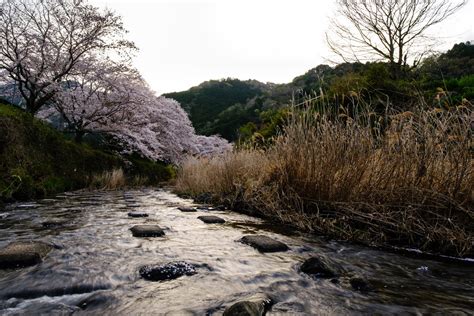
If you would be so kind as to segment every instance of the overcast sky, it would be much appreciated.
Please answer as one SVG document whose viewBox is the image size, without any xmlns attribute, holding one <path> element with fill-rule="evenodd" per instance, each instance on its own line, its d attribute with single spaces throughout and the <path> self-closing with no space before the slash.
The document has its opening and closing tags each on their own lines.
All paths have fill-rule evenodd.
<svg viewBox="0 0 474 316">
<path fill-rule="evenodd" d="M 284 83 L 325 61 L 329 55 L 325 42 L 324 35 L 328 25 L 328 20 L 334 9 L 334 0 L 172 0 L 90 0 L 97 6 L 110 8 L 122 16 L 125 26 L 129 31 L 128 37 L 136 43 L 140 50 L 135 59 L 135 65 L 156 92 L 161 93 L 185 90 L 206 80 L 230 77 L 242 79 L 255 79 L 266 82 Z M 445 48 L 459 41 L 474 40 L 474 29 L 473 25 L 474 1 L 470 0 L 467 6 L 436 30 L 446 43 Z"/>
</svg>

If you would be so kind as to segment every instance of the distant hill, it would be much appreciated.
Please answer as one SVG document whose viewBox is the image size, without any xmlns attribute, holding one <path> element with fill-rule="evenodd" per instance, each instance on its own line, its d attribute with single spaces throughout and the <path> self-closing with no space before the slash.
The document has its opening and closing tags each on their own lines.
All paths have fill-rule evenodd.
<svg viewBox="0 0 474 316">
<path fill-rule="evenodd" d="M 310 94 L 320 94 L 321 90 L 327 95 L 333 97 L 343 96 L 339 102 L 344 102 L 344 94 L 348 94 L 352 91 L 365 91 L 365 96 L 372 102 L 377 99 L 390 100 L 391 106 L 403 109 L 410 106 L 413 97 L 418 97 L 420 90 L 428 100 L 432 99 L 438 88 L 449 91 L 452 102 L 459 102 L 464 98 L 474 101 L 474 46 L 469 42 L 457 44 L 446 53 L 429 57 L 420 65 L 402 79 L 393 77 L 388 64 L 380 63 L 345 63 L 332 67 L 328 65 L 320 65 L 295 78 L 287 84 L 264 83 L 254 80 L 243 81 L 231 78 L 207 81 L 186 91 L 163 94 L 178 101 L 188 113 L 192 122 L 198 133 L 206 135 L 218 134 L 231 141 L 236 141 L 241 136 L 249 137 L 255 131 L 266 130 L 266 134 L 272 134 L 275 129 L 276 122 L 282 117 L 281 109 L 289 104 L 293 98 L 299 100 Z"/>
<path fill-rule="evenodd" d="M 219 134 L 228 139 L 234 139 L 234 130 L 241 125 L 239 121 L 244 121 L 248 119 L 241 116 L 247 116 L 245 105 L 256 96 L 264 94 L 272 88 L 271 84 L 266 84 L 255 80 L 241 81 L 242 80 L 227 78 L 229 79 L 207 81 L 186 91 L 165 94 L 165 96 L 177 100 L 189 114 L 194 126 L 199 134 L 210 135 L 215 134 Z M 238 117 L 233 115 L 232 121 L 226 120 L 227 112 L 238 112 Z M 235 118 L 239 122 L 233 122 Z M 252 116 L 255 114 L 248 114 Z"/>
</svg>

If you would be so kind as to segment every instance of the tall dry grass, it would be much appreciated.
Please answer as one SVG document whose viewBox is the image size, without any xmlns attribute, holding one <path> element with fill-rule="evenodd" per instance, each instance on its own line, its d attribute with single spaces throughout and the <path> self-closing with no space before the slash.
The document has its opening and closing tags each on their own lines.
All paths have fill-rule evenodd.
<svg viewBox="0 0 474 316">
<path fill-rule="evenodd" d="M 319 114 L 310 107 L 305 111 L 295 110 L 280 136 L 276 137 L 272 146 L 264 151 L 256 149 L 239 150 L 221 157 L 197 159 L 192 157 L 181 166 L 176 185 L 178 191 L 196 196 L 210 194 L 215 202 L 259 212 L 265 216 L 298 226 L 303 229 L 317 231 L 334 237 L 378 245 L 392 245 L 413 247 L 447 254 L 472 255 L 474 240 L 474 192 L 473 128 L 474 114 L 471 108 L 462 106 L 448 110 L 422 110 L 381 116 L 368 112 L 350 116 L 343 114 Z"/>
<path fill-rule="evenodd" d="M 120 189 L 126 186 L 126 178 L 124 172 L 122 169 L 123 168 L 113 169 L 114 170 L 104 172 L 101 174 L 93 176 L 90 185 L 90 187 L 96 188 L 104 190 L 113 190 Z"/>
</svg>

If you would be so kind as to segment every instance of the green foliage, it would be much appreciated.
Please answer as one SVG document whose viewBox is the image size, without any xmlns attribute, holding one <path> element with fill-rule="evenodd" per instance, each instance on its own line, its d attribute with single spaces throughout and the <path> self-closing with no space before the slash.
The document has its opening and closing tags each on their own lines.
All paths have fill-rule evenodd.
<svg viewBox="0 0 474 316">
<path fill-rule="evenodd" d="M 223 80 L 213 80 L 204 83 L 187 91 L 166 94 L 165 96 L 176 100 L 182 104 L 184 109 L 188 112 L 195 128 L 198 133 L 206 135 L 219 134 L 229 139 L 236 138 L 236 130 L 240 124 L 232 122 L 235 118 L 234 113 L 222 113 L 229 108 L 237 104 L 244 104 L 249 100 L 263 92 L 265 88 L 265 85 L 256 81 L 241 81 L 237 79 L 228 78 Z M 235 108 L 229 111 L 235 112 L 238 117 L 246 110 L 235 106 Z M 233 118 L 229 120 L 229 115 Z"/>
<path fill-rule="evenodd" d="M 157 183 L 169 180 L 175 177 L 175 171 L 172 166 L 162 162 L 156 162 L 145 159 L 135 154 L 132 156 L 128 156 L 127 159 L 131 163 L 131 167 L 127 168 L 127 173 L 129 177 L 146 177 L 149 184 L 157 184 Z"/>
</svg>

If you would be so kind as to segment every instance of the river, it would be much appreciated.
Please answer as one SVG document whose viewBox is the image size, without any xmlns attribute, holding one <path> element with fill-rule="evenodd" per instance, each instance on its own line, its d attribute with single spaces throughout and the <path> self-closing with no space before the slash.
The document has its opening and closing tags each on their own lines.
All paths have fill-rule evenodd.
<svg viewBox="0 0 474 316">
<path fill-rule="evenodd" d="M 474 312 L 474 265 L 416 258 L 297 232 L 287 228 L 268 224 L 260 219 L 229 211 L 200 210 L 194 213 L 183 213 L 176 207 L 193 205 L 191 200 L 182 199 L 166 190 L 140 190 L 104 192 L 75 192 L 29 203 L 10 204 L 0 211 L 0 249 L 13 241 L 26 240 L 44 241 L 55 247 L 37 266 L 14 270 L 0 270 L 0 315 L 74 314 L 125 315 L 220 315 L 229 305 L 256 293 L 265 293 L 273 298 L 274 304 L 266 315 L 297 314 L 339 315 L 350 314 L 420 314 L 431 313 L 467 315 Z M 152 282 L 142 279 L 137 271 L 141 265 L 185 261 L 197 265 L 197 274 L 168 281 Z M 311 277 L 298 271 L 301 263 L 311 256 L 324 257 L 339 274 L 338 282 Z M 290 251 L 264 254 L 238 241 L 242 236 L 256 233 L 274 238 L 288 245 Z M 157 224 L 165 230 L 165 236 L 157 238 L 135 238 L 130 231 L 131 226 L 143 223 Z M 373 287 L 373 291 L 361 292 L 354 290 L 346 281 L 353 276 L 365 278 Z M 196 218 L 210 213 L 225 219 L 225 224 L 205 224 Z M 52 219 L 63 219 L 65 224 L 55 227 L 45 227 L 41 224 Z M 149 218 L 131 218 L 126 215 L 132 210 L 149 213 Z"/>
</svg>

